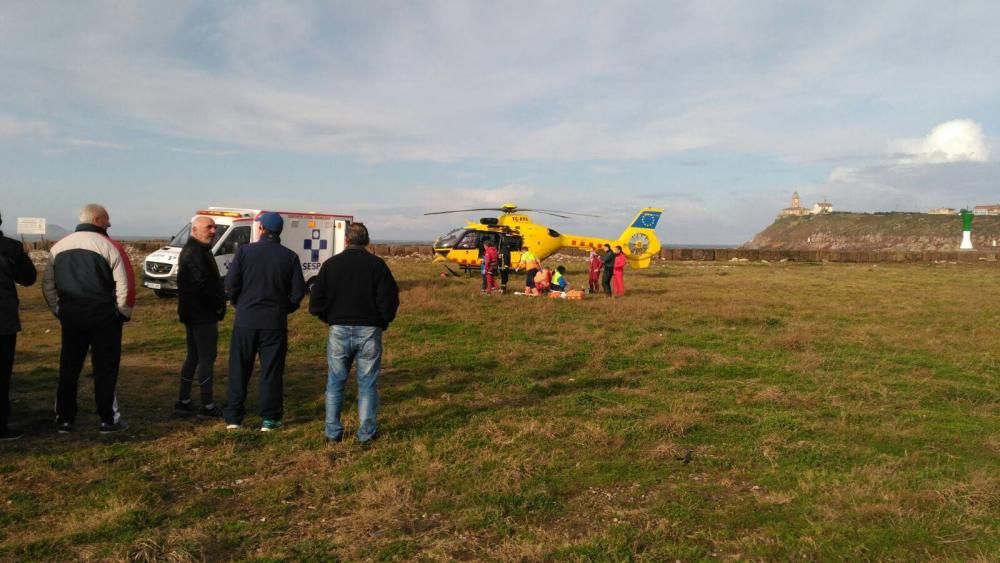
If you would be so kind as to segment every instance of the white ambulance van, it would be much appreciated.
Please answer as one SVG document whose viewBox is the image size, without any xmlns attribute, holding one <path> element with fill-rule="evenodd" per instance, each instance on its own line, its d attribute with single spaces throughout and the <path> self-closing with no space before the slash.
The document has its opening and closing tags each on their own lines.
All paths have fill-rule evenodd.
<svg viewBox="0 0 1000 563">
<path fill-rule="evenodd" d="M 277 211 L 284 220 L 283 230 L 280 236 L 282 245 L 299 254 L 305 280 L 308 288 L 324 261 L 343 250 L 346 243 L 346 227 L 354 220 L 352 215 L 307 212 Z M 211 217 L 218 227 L 211 246 L 221 275 L 225 277 L 237 247 L 257 240 L 256 221 L 265 210 L 217 207 L 209 207 L 196 213 L 194 217 L 203 216 Z M 177 294 L 178 258 L 183 247 L 190 236 L 190 221 L 162 248 L 145 257 L 143 273 L 143 285 L 163 297 Z"/>
</svg>

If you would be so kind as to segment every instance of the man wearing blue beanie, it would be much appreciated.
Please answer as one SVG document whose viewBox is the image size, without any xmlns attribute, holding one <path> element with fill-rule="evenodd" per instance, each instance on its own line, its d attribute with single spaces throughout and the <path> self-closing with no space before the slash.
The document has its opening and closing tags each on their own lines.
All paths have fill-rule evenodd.
<svg viewBox="0 0 1000 563">
<path fill-rule="evenodd" d="M 257 242 L 239 247 L 234 256 L 225 280 L 226 293 L 236 309 L 231 343 L 229 377 L 227 386 L 228 404 L 224 412 L 228 429 L 239 429 L 243 422 L 247 389 L 256 357 L 260 355 L 261 373 L 259 409 L 262 420 L 260 431 L 273 431 L 281 427 L 283 415 L 283 378 L 287 348 L 287 315 L 296 310 L 304 296 L 304 280 L 299 258 L 293 251 L 281 245 L 280 234 L 283 228 L 283 219 L 279 213 L 265 212 L 258 216 L 256 221 L 259 238 Z"/>
</svg>

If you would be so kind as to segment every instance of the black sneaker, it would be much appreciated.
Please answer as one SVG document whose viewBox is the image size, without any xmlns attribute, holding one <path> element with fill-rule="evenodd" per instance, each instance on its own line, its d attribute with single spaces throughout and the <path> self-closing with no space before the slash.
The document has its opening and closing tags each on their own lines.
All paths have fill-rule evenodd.
<svg viewBox="0 0 1000 563">
<path fill-rule="evenodd" d="M 101 434 L 107 434 L 119 432 L 124 430 L 128 428 L 128 424 L 123 420 L 119 420 L 118 422 L 110 423 L 102 422 L 99 430 Z"/>
<path fill-rule="evenodd" d="M 57 421 L 56 425 L 56 429 L 58 433 L 63 434 L 71 433 L 74 429 L 73 423 L 65 421 L 59 422 Z"/>
<path fill-rule="evenodd" d="M 196 413 L 198 409 L 197 409 L 192 401 L 182 402 L 184 401 L 176 401 L 174 407 L 175 413 L 184 416 L 192 415 Z"/>
<path fill-rule="evenodd" d="M 201 406 L 197 411 L 197 415 L 200 417 L 207 417 L 216 418 L 221 417 L 222 413 L 221 409 L 215 403 L 211 407 Z"/>
<path fill-rule="evenodd" d="M 379 438 L 379 434 L 376 432 L 371 438 L 365 441 L 359 442 L 362 449 L 370 449 L 374 445 L 375 441 Z"/>
</svg>

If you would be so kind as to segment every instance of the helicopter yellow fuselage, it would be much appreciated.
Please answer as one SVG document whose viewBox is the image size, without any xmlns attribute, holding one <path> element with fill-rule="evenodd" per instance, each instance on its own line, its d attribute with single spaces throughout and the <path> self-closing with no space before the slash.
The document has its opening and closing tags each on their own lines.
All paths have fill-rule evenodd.
<svg viewBox="0 0 1000 563">
<path fill-rule="evenodd" d="M 653 231 L 663 210 L 647 207 L 639 212 L 634 221 L 617 240 L 571 234 L 562 234 L 544 225 L 534 222 L 526 214 L 510 213 L 502 215 L 490 224 L 469 222 L 463 228 L 457 229 L 435 241 L 434 248 L 437 261 L 450 261 L 467 270 L 481 266 L 481 248 L 484 240 L 493 240 L 495 245 L 503 236 L 514 241 L 514 246 L 526 247 L 541 261 L 564 248 L 574 248 L 584 250 L 603 248 L 605 244 L 612 246 L 620 245 L 633 268 L 647 268 L 651 258 L 659 252 L 660 244 Z M 511 263 L 516 266 L 520 260 L 521 250 L 511 248 Z"/>
</svg>

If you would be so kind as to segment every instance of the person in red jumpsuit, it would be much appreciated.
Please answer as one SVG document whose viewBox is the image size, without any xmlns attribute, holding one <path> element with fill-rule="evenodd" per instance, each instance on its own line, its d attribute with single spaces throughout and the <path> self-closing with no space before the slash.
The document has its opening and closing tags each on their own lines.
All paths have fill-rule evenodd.
<svg viewBox="0 0 1000 563">
<path fill-rule="evenodd" d="M 601 274 L 602 264 L 601 256 L 596 249 L 591 249 L 589 256 L 589 276 L 588 280 L 589 284 L 589 292 L 593 294 L 599 292 L 599 279 Z"/>
<path fill-rule="evenodd" d="M 500 256 L 492 241 L 487 240 L 484 244 L 484 251 L 483 258 L 486 283 L 484 290 L 487 294 L 491 293 L 497 290 L 496 273 L 498 273 Z"/>
<path fill-rule="evenodd" d="M 616 246 L 615 248 L 614 271 L 613 269 L 612 287 L 614 296 L 624 296 L 625 291 L 623 275 L 627 260 L 624 254 L 621 246 Z"/>
</svg>

